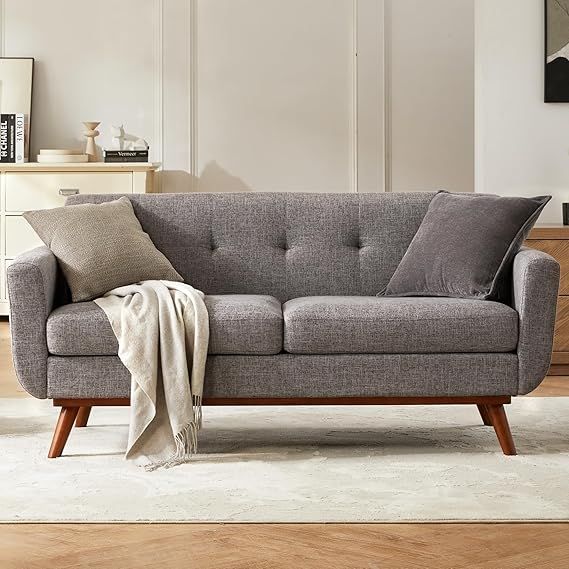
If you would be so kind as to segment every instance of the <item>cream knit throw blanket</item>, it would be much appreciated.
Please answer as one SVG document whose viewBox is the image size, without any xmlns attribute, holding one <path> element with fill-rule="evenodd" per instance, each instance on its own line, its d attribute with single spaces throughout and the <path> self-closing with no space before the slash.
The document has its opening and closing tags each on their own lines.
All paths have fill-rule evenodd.
<svg viewBox="0 0 569 569">
<path fill-rule="evenodd" d="M 165 281 L 145 281 L 140 283 L 117 288 L 95 300 L 108 318 L 119 345 L 119 358 L 131 374 L 131 401 L 129 435 L 126 457 L 150 469 L 186 462 L 197 449 L 197 432 L 201 425 L 201 403 L 209 336 L 209 319 L 202 292 L 184 283 Z"/>
</svg>

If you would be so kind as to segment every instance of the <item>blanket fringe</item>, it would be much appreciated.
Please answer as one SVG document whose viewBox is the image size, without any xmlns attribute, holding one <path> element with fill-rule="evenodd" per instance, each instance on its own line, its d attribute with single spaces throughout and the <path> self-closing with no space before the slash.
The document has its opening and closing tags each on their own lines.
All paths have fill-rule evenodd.
<svg viewBox="0 0 569 569">
<path fill-rule="evenodd" d="M 193 396 L 193 405 L 194 415 L 198 430 L 202 428 L 202 396 L 200 395 L 198 396 Z"/>
<path fill-rule="evenodd" d="M 194 419 L 185 426 L 175 436 L 176 451 L 171 457 L 159 462 L 146 465 L 145 470 L 151 472 L 161 468 L 170 468 L 180 464 L 189 462 L 192 456 L 196 454 L 198 450 L 198 432 L 202 426 L 202 396 L 193 396 L 193 409 Z"/>
</svg>

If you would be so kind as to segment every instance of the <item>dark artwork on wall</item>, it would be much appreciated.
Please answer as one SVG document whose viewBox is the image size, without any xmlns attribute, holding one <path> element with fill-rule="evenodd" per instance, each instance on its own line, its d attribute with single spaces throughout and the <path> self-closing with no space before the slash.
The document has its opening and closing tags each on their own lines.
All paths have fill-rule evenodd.
<svg viewBox="0 0 569 569">
<path fill-rule="evenodd" d="M 545 0 L 546 52 L 545 77 L 545 102 L 569 102 L 569 0 Z"/>
</svg>

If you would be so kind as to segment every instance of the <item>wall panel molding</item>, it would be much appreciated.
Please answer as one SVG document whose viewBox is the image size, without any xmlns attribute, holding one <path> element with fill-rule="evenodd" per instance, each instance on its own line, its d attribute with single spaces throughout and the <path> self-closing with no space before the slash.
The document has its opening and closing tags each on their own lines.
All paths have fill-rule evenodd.
<svg viewBox="0 0 569 569">
<path fill-rule="evenodd" d="M 348 110 L 350 134 L 349 147 L 349 184 L 348 191 L 384 191 L 388 185 L 386 181 L 387 137 L 384 127 L 387 115 L 384 93 L 386 57 L 384 43 L 384 7 L 386 0 L 351 0 L 351 61 L 352 65 L 351 80 L 351 106 Z M 188 152 L 189 170 L 194 185 L 199 176 L 198 119 L 199 91 L 198 30 L 198 0 L 188 0 L 187 7 L 188 53 L 187 57 L 188 71 L 188 118 L 189 143 Z M 363 25 L 364 33 L 359 33 Z M 378 72 L 380 77 L 374 77 Z"/>
<path fill-rule="evenodd" d="M 146 99 L 144 110 L 145 116 L 142 136 L 152 136 L 151 158 L 163 164 L 164 169 L 189 172 L 189 178 L 178 177 L 175 182 L 178 190 L 185 186 L 194 190 L 199 173 L 198 120 L 198 13 L 199 0 L 176 0 L 171 4 L 161 0 L 149 0 L 145 5 L 144 27 L 141 35 L 152 54 L 152 71 L 140 86 L 150 95 Z M 351 21 L 347 22 L 352 34 L 351 57 L 352 70 L 351 81 L 351 106 L 347 108 L 349 124 L 349 173 L 346 191 L 383 191 L 385 182 L 372 187 L 369 182 L 369 172 L 372 168 L 369 140 L 370 129 L 368 111 L 371 102 L 365 100 L 369 85 L 366 75 L 370 70 L 365 58 L 369 56 L 369 24 L 365 33 L 361 34 L 361 27 L 371 13 L 375 14 L 379 5 L 382 11 L 385 0 L 347 0 L 351 6 Z M 25 50 L 26 42 L 7 46 L 8 37 L 6 32 L 10 23 L 6 21 L 14 4 L 8 5 L 8 0 L 0 0 L 0 55 L 16 55 Z M 176 65 L 186 65 L 187 76 L 179 79 L 186 84 L 180 94 L 187 89 L 188 95 L 184 103 L 165 90 L 166 84 L 171 85 Z M 74 144 L 71 140 L 75 135 L 80 142 L 80 134 L 73 131 L 74 121 L 81 118 L 76 107 L 71 111 L 69 125 L 62 124 L 55 134 L 54 144 Z M 38 52 L 36 43 L 30 43 L 31 54 L 45 67 L 50 65 L 49 54 Z M 106 139 L 109 120 L 121 120 L 125 113 L 117 110 L 116 119 L 111 102 L 102 131 Z M 175 117 L 182 115 L 187 135 L 180 131 L 175 135 L 164 131 L 175 127 Z M 46 144 L 51 135 L 46 125 L 41 128 L 37 143 Z M 186 54 L 175 53 L 175 38 L 186 39 L 186 45 L 181 48 Z M 384 165 L 383 147 L 372 161 Z M 383 122 L 383 100 L 379 102 Z M 379 135 L 384 138 L 383 124 Z M 137 25 L 136 21 L 121 24 Z M 378 37 L 382 39 L 382 31 L 378 30 Z M 30 22 L 31 27 L 41 24 Z M 185 29 L 186 38 L 181 35 Z"/>
<path fill-rule="evenodd" d="M 387 125 L 386 132 L 388 157 L 387 186 L 393 191 L 422 191 L 442 188 L 458 192 L 474 191 L 475 152 L 474 148 L 475 100 L 475 18 L 474 9 L 476 0 L 386 0 L 387 15 L 386 36 L 386 74 L 388 78 L 386 93 Z"/>
<path fill-rule="evenodd" d="M 359 144 L 358 137 L 359 115 L 358 110 L 359 85 L 358 68 L 358 14 L 359 0 L 352 0 L 352 105 L 350 121 L 351 131 L 351 191 L 358 193 L 358 148 Z"/>
<path fill-rule="evenodd" d="M 357 0 L 357 18 L 356 22 L 357 34 L 357 133 L 357 190 L 364 192 L 383 192 L 386 188 L 386 159 L 387 141 L 385 128 L 387 123 L 386 96 L 387 89 L 385 27 L 386 29 L 385 0 Z"/>
<path fill-rule="evenodd" d="M 127 37 L 133 45 L 138 45 L 139 50 L 133 49 L 132 61 L 145 67 L 130 85 L 123 69 L 130 59 L 92 59 L 97 52 L 91 52 L 91 64 L 115 82 L 107 100 L 99 98 L 81 74 L 73 75 L 60 54 L 66 49 L 66 39 L 60 31 L 70 26 L 70 36 L 77 42 L 77 23 L 82 15 L 70 4 L 73 21 L 63 23 L 55 11 L 47 9 L 47 3 L 37 3 L 41 18 L 28 17 L 33 0 L 0 0 L 0 55 L 34 55 L 39 62 L 37 70 L 44 88 L 48 83 L 46 78 L 52 64 L 59 81 L 49 83 L 52 92 L 36 100 L 35 145 L 74 145 L 82 144 L 79 125 L 84 113 L 101 113 L 104 129 L 107 129 L 109 121 L 122 120 L 152 138 L 151 156 L 171 172 L 164 180 L 181 191 L 185 188 L 196 189 L 197 170 L 206 157 L 199 122 L 208 101 L 198 101 L 207 68 L 200 75 L 198 46 L 208 45 L 198 28 L 198 8 L 200 17 L 211 7 L 205 0 L 145 0 L 140 2 L 140 21 L 134 14 L 131 19 L 115 4 Z M 407 166 L 407 146 L 412 146 L 417 137 L 410 136 L 408 145 L 401 137 L 401 93 L 409 77 L 402 79 L 401 65 L 407 65 L 399 40 L 402 23 L 409 22 L 401 11 L 403 0 L 344 0 L 344 23 L 338 30 L 342 41 L 341 53 L 337 49 L 334 57 L 341 58 L 345 70 L 340 87 L 347 89 L 344 103 L 336 108 L 343 125 L 341 151 L 333 157 L 341 178 L 338 185 L 352 191 L 392 191 L 407 188 L 407 178 L 401 178 Z M 425 158 L 430 150 L 438 159 L 447 147 L 456 150 L 460 137 L 450 142 L 443 140 L 440 152 L 426 141 L 415 144 L 416 148 L 410 165 L 416 168 L 416 177 L 422 179 L 424 172 L 428 183 L 455 183 L 443 161 L 430 163 Z M 111 53 L 102 47 L 115 44 L 125 50 L 119 38 L 100 26 L 113 3 L 108 1 L 100 3 L 95 11 L 100 38 L 93 36 L 93 41 L 101 41 L 101 54 Z M 437 0 L 427 22 L 436 31 L 438 18 L 448 13 L 448 5 L 464 5 L 462 12 L 456 12 L 464 19 L 468 17 L 467 6 L 471 0 Z M 482 181 L 485 168 L 479 142 L 476 148 L 474 179 Z M 56 122 L 48 105 L 50 95 L 67 108 Z M 443 122 L 448 113 L 435 100 L 433 113 L 439 112 Z M 419 93 L 407 106 L 428 105 Z M 451 93 L 454 85 L 450 77 L 440 79 L 441 91 L 448 80 Z M 475 122 L 476 138 L 484 136 L 478 119 Z M 421 1 L 404 0 L 410 12 Z M 55 27 L 54 45 L 49 44 L 50 25 Z M 26 34 L 16 33 L 14 26 L 29 26 Z M 327 137 L 325 126 L 310 126 Z M 108 141 L 108 130 L 103 130 L 102 143 Z M 136 98 L 136 104 L 129 107 L 124 101 Z M 433 132 L 432 126 L 425 127 L 418 133 Z M 477 93 L 475 105 L 480 108 L 480 95 Z M 137 32 L 141 43 L 132 43 Z M 65 3 L 59 0 L 53 4 L 61 8 Z M 430 107 L 421 116 L 429 118 Z M 316 143 L 326 145 L 324 138 Z M 239 171 L 230 165 L 228 170 Z"/>
<path fill-rule="evenodd" d="M 384 149 L 383 153 L 384 165 L 384 192 L 393 192 L 392 181 L 392 74 L 391 55 L 392 33 L 392 29 L 391 0 L 382 0 L 383 40 L 382 38 L 383 54 L 383 95 L 384 99 L 383 104 L 383 141 Z"/>
<path fill-rule="evenodd" d="M 164 40 L 164 9 L 163 0 L 154 0 L 154 16 L 153 20 L 154 24 L 153 36 L 154 44 L 154 74 L 153 78 L 154 86 L 154 115 L 153 119 L 154 127 L 154 145 L 155 149 L 153 155 L 155 161 L 163 163 L 164 157 Z M 161 184 L 161 176 L 157 177 L 158 192 L 162 191 Z"/>
<path fill-rule="evenodd" d="M 163 144 L 163 119 L 164 105 L 163 101 L 164 87 L 164 52 L 163 37 L 164 33 L 163 26 L 164 22 L 163 15 L 163 0 L 154 0 L 154 28 L 153 32 L 154 46 L 154 75 L 153 79 L 154 85 L 154 144 L 156 148 L 156 152 L 155 156 L 156 160 L 162 162 L 164 153 Z"/>
<path fill-rule="evenodd" d="M 188 126 L 189 138 L 189 172 L 191 176 L 191 191 L 195 190 L 196 181 L 199 176 L 198 165 L 198 117 L 197 113 L 198 99 L 198 91 L 197 87 L 198 75 L 198 59 L 197 48 L 198 44 L 197 5 L 197 0 L 187 0 L 187 11 L 188 54 L 187 59 L 188 69 L 187 73 L 188 81 L 188 92 L 189 96 L 188 105 L 188 116 L 189 122 Z"/>
<path fill-rule="evenodd" d="M 5 26 L 5 0 L 0 0 L 0 57 L 4 56 L 6 52 L 6 48 L 5 43 L 6 39 Z"/>
</svg>

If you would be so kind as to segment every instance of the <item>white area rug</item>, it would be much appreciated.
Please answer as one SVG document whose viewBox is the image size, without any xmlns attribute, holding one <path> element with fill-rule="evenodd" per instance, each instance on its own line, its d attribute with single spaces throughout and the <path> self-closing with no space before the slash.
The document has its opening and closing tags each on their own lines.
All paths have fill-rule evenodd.
<svg viewBox="0 0 569 569">
<path fill-rule="evenodd" d="M 502 456 L 492 428 L 482 426 L 475 407 L 305 407 L 205 408 L 205 425 L 200 437 L 201 453 L 191 464 L 149 473 L 124 461 L 128 411 L 124 408 L 94 408 L 89 428 L 73 430 L 62 459 L 48 460 L 46 456 L 58 411 L 49 403 L 26 399 L 0 399 L 0 521 L 180 521 L 325 522 L 447 520 L 569 520 L 569 398 L 516 398 L 508 411 L 519 457 Z"/>
</svg>

